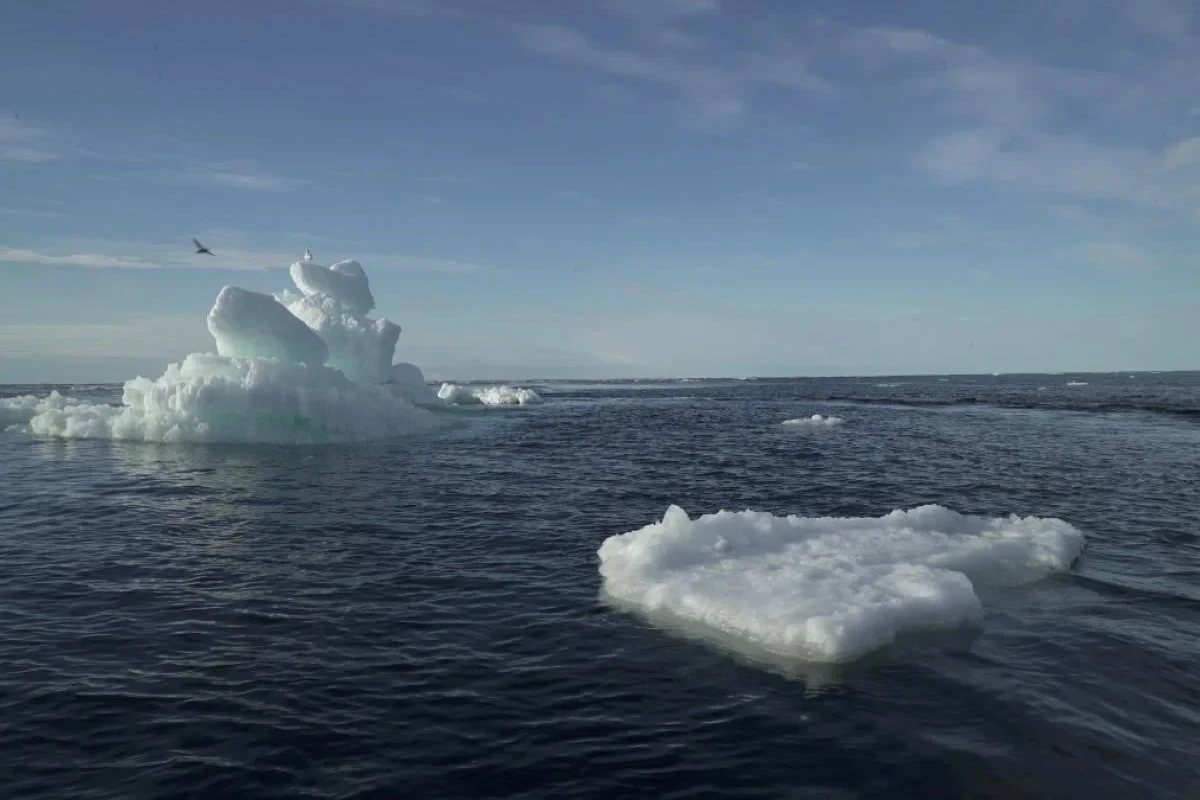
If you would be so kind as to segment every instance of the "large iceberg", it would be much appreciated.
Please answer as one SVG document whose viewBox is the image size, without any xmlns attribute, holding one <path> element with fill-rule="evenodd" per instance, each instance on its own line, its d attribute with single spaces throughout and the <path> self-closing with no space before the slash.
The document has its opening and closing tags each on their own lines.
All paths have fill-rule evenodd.
<svg viewBox="0 0 1200 800">
<path fill-rule="evenodd" d="M 23 430 L 46 436 L 156 441 L 222 441 L 302 443 L 373 440 L 435 430 L 446 418 L 431 412 L 431 407 L 452 405 L 438 397 L 415 364 L 392 362 L 401 328 L 395 322 L 365 316 L 376 304 L 365 272 L 357 261 L 344 261 L 327 268 L 307 260 L 293 264 L 289 271 L 298 291 L 272 296 L 229 285 L 221 289 L 206 319 L 217 353 L 193 353 L 154 380 L 138 377 L 125 382 L 121 406 L 86 402 L 53 393 L 47 398 L 28 396 L 0 400 L 0 429 Z"/>
</svg>

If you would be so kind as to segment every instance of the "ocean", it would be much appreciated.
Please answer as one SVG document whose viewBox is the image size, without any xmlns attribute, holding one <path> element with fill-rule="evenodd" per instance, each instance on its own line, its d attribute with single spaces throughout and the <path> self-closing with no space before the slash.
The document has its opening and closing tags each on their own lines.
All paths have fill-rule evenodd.
<svg viewBox="0 0 1200 800">
<path fill-rule="evenodd" d="M 544 404 L 456 410 L 448 429 L 385 441 L 326 445 L 176 444 L 39 438 L 14 429 L 0 436 L 0 795 L 7 798 L 879 798 L 1182 798 L 1200 792 L 1200 373 L 528 383 Z M 978 597 L 983 621 L 951 634 L 902 638 L 847 664 L 780 658 L 644 614 L 607 596 L 598 551 L 607 539 L 660 522 L 673 504 L 691 516 L 749 509 L 778 516 L 874 518 L 929 503 L 966 515 L 1060 518 L 1086 537 L 1081 556 L 1020 585 L 945 584 Z M 63 386 L 58 391 L 94 402 L 119 402 L 120 386 Z M 707 580 L 736 579 L 742 562 L 734 552 Z M 815 414 L 842 419 L 838 425 L 782 425 Z M 49 393 L 44 387 L 0 387 L 2 396 Z M 852 618 L 863 636 L 884 630 L 862 615 Z M 832 537 L 832 564 L 850 564 Z"/>
</svg>

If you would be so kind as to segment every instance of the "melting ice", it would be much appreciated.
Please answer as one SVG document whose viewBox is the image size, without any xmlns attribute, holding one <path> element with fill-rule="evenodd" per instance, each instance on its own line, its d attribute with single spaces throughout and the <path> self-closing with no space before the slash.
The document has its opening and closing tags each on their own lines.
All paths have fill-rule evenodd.
<svg viewBox="0 0 1200 800">
<path fill-rule="evenodd" d="M 297 291 L 285 291 L 273 296 L 227 285 L 220 291 L 206 319 L 217 353 L 191 353 L 181 363 L 170 364 L 158 379 L 139 377 L 125 382 L 121 406 L 82 402 L 54 393 L 44 398 L 28 396 L 0 400 L 0 430 L 25 430 L 45 436 L 160 441 L 224 441 L 302 443 L 380 439 L 432 431 L 446 419 L 431 410 L 447 405 L 525 403 L 541 400 L 530 390 L 507 387 L 479 387 L 437 395 L 426 383 L 419 366 L 392 362 L 402 328 L 389 320 L 367 317 L 376 305 L 366 273 L 357 261 L 343 261 L 328 267 L 304 260 L 289 267 Z"/>
<path fill-rule="evenodd" d="M 1020 585 L 1069 568 L 1084 546 L 1084 535 L 1069 523 L 1055 518 L 967 516 L 933 504 L 873 518 L 781 517 L 754 511 L 723 511 L 691 520 L 681 507 L 670 506 L 662 520 L 637 530 L 608 538 L 599 549 L 600 571 L 608 597 L 647 616 L 677 623 L 757 652 L 811 662 L 840 663 L 853 661 L 907 633 L 951 630 L 979 625 L 983 614 L 976 584 Z"/>
</svg>

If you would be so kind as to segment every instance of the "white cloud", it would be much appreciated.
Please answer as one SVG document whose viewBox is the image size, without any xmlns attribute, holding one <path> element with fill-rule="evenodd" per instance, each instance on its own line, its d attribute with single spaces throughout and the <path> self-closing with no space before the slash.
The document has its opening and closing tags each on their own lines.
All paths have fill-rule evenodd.
<svg viewBox="0 0 1200 800">
<path fill-rule="evenodd" d="M 369 257 L 365 256 L 358 260 L 373 264 L 377 263 L 384 268 L 390 267 L 405 270 L 453 274 L 461 274 L 481 271 L 485 268 L 478 263 L 445 259 L 405 256 L 395 256 L 380 255 Z"/>
<path fill-rule="evenodd" d="M 1172 203 L 1171 188 L 1158 179 L 1154 154 L 1138 148 L 1099 145 L 1077 136 L 1037 133 L 1016 137 L 996 128 L 983 127 L 958 131 L 936 138 L 920 155 L 919 164 L 948 184 L 982 180 L 1031 190 L 1053 192 L 1088 199 L 1104 199 L 1148 205 L 1166 205 Z"/>
<path fill-rule="evenodd" d="M 1154 56 L 1132 61 L 1123 69 L 1113 69 L 1100 54 L 1097 69 L 1068 68 L 951 41 L 925 31 L 894 28 L 854 30 L 845 35 L 843 49 L 857 61 L 867 77 L 880 82 L 942 127 L 916 155 L 916 166 L 948 185 L 983 182 L 1023 191 L 1049 193 L 1085 200 L 1100 200 L 1172 214 L 1190 214 L 1200 203 L 1200 176 L 1180 175 L 1185 167 L 1200 164 L 1200 139 L 1179 141 L 1164 154 L 1128 136 L 1130 120 L 1144 121 L 1192 105 L 1195 95 L 1194 82 L 1185 77 L 1200 68 L 1195 53 L 1170 57 L 1159 49 Z M 1179 10 L 1179 4 L 1151 2 L 1130 13 L 1169 16 Z"/>
<path fill-rule="evenodd" d="M 17 263 L 98 268 L 143 269 L 157 266 L 141 259 L 97 253 L 74 253 L 59 255 L 52 255 L 27 249 L 0 247 L 0 263 Z"/>
<path fill-rule="evenodd" d="M 1169 170 L 1178 170 L 1196 167 L 1200 167 L 1200 136 L 1184 139 L 1176 142 L 1167 149 L 1163 157 L 1163 164 Z"/>
<path fill-rule="evenodd" d="M 44 129 L 23 122 L 11 113 L 0 112 L 0 160 L 31 164 L 37 164 L 58 160 L 62 155 L 54 145 L 52 135 Z"/>
<path fill-rule="evenodd" d="M 653 35 L 657 42 L 669 48 L 680 50 L 698 50 L 704 46 L 704 40 L 699 37 L 674 28 L 667 27 L 658 31 Z"/>
<path fill-rule="evenodd" d="M 99 358 L 118 356 L 124 358 L 180 358 L 189 352 L 212 350 L 212 343 L 203 316 L 137 315 L 113 321 L 79 323 L 75 322 L 11 324 L 0 324 L 0 355 L 20 358 L 40 356 Z"/>
<path fill-rule="evenodd" d="M 29 147 L 13 146 L 0 146 L 0 159 L 9 161 L 33 164 L 43 163 L 58 160 L 60 155 L 54 152 Z"/>
<path fill-rule="evenodd" d="M 261 271 L 285 267 L 297 259 L 297 255 L 234 246 L 222 237 L 214 237 L 208 232 L 201 232 L 197 237 L 213 250 L 215 257 L 196 255 L 189 237 L 182 237 L 178 243 L 110 241 L 81 241 L 75 244 L 78 249 L 65 252 L 20 248 L 0 247 L 0 262 L 107 269 L 175 269 L 198 268 L 247 271 Z"/>
<path fill-rule="evenodd" d="M 377 12 L 402 17 L 420 17 L 458 19 L 469 18 L 471 14 L 459 8 L 455 8 L 446 0 L 308 0 L 313 3 L 343 7 L 363 11 Z"/>
<path fill-rule="evenodd" d="M 244 271 L 263 271 L 285 268 L 298 259 L 303 247 L 292 253 L 263 249 L 247 244 L 245 235 L 235 231 L 202 231 L 196 236 L 213 251 L 214 256 L 196 255 L 189 237 L 177 243 L 109 241 L 84 241 L 77 243 L 78 249 L 66 252 L 6 247 L 0 246 L 0 263 L 12 263 L 108 269 L 208 269 Z M 463 274 L 481 271 L 485 267 L 473 262 L 385 253 L 368 253 L 353 254 L 370 270 L 382 269 L 449 274 Z"/>
<path fill-rule="evenodd" d="M 425 180 L 436 183 L 452 185 L 473 185 L 481 183 L 482 179 L 478 176 L 453 173 L 443 173 L 435 175 L 429 176 Z"/>
<path fill-rule="evenodd" d="M 0 207 L 0 216 L 8 216 L 38 218 L 50 218 L 62 216 L 59 212 L 39 209 L 30 209 L 10 207 Z"/>
<path fill-rule="evenodd" d="M 629 16 L 657 19 L 676 17 L 699 17 L 716 15 L 721 12 L 721 4 L 716 0 L 604 0 L 603 7 L 611 11 Z"/>
<path fill-rule="evenodd" d="M 1021 58 L 997 56 L 977 46 L 960 44 L 918 29 L 875 27 L 850 31 L 843 46 L 872 76 L 882 76 L 918 92 L 918 99 L 941 101 L 944 113 L 991 126 L 1000 126 L 1010 132 L 1029 130 L 1043 124 L 1047 118 L 1061 112 L 1069 102 L 1096 100 L 1124 83 L 1104 72 L 1048 66 Z"/>
<path fill-rule="evenodd" d="M 1131 243 L 1119 241 L 1101 241 L 1088 243 L 1081 247 L 1080 251 L 1091 263 L 1105 271 L 1115 273 L 1140 272 L 1154 268 L 1154 261 L 1148 253 Z"/>
<path fill-rule="evenodd" d="M 175 173 L 165 173 L 170 177 L 174 177 L 181 180 L 260 192 L 273 192 L 282 191 L 302 185 L 302 181 L 282 177 L 261 171 L 212 168 L 213 169 L 197 169 Z"/>
<path fill-rule="evenodd" d="M 1072 204 L 1058 204 L 1053 206 L 1049 210 L 1051 215 L 1063 221 L 1080 224 L 1089 223 L 1094 222 L 1096 218 L 1094 213 L 1081 206 Z"/>
<path fill-rule="evenodd" d="M 892 244 L 899 248 L 909 250 L 916 250 L 929 249 L 943 246 L 947 243 L 948 239 L 944 234 L 918 231 L 910 231 L 896 234 L 892 238 Z"/>
<path fill-rule="evenodd" d="M 520 42 L 533 52 L 569 61 L 620 77 L 646 81 L 666 86 L 683 93 L 689 103 L 700 109 L 705 116 L 722 117 L 739 115 L 743 109 L 743 98 L 735 80 L 722 70 L 699 64 L 687 64 L 674 57 L 656 57 L 631 51 L 598 47 L 579 32 L 557 25 L 540 24 L 519 26 Z"/>
<path fill-rule="evenodd" d="M 738 118 L 747 110 L 753 90 L 763 87 L 781 87 L 805 93 L 829 94 L 834 91 L 832 84 L 812 72 L 806 60 L 793 50 L 737 53 L 729 63 L 720 63 L 693 47 L 690 59 L 684 61 L 678 42 L 658 36 L 640 44 L 639 49 L 601 46 L 575 29 L 555 24 L 517 24 L 515 28 L 519 43 L 532 52 L 583 66 L 614 77 L 659 85 L 677 93 L 687 110 L 703 121 L 718 122 Z"/>
<path fill-rule="evenodd" d="M 1135 28 L 1173 45 L 1186 46 L 1193 44 L 1195 40 L 1190 31 L 1195 9 L 1188 3 L 1175 0 L 1120 0 L 1117 5 L 1127 19 Z"/>
<path fill-rule="evenodd" d="M 12 117 L 0 117 L 0 161 L 39 164 L 71 158 L 103 162 L 114 165 L 138 165 L 143 169 L 121 173 L 116 177 L 148 176 L 166 180 L 198 183 L 257 192 L 277 192 L 302 186 L 306 181 L 284 177 L 263 169 L 252 161 L 207 161 L 190 156 L 172 153 L 128 154 L 74 143 L 66 136 Z"/>
<path fill-rule="evenodd" d="M 932 142 L 919 157 L 920 164 L 938 178 L 948 183 L 955 184 L 978 179 L 995 170 L 994 163 L 999 156 L 1002 148 L 1009 138 L 1003 131 L 993 128 L 982 127 L 956 131 L 942 136 Z"/>
</svg>

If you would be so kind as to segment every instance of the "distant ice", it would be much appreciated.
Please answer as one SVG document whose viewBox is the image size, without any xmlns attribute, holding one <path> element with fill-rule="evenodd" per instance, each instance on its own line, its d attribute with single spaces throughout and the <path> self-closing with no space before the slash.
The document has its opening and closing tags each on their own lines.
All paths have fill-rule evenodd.
<svg viewBox="0 0 1200 800">
<path fill-rule="evenodd" d="M 443 384 L 438 393 L 439 398 L 454 405 L 478 405 L 493 406 L 541 404 L 543 399 L 533 390 L 505 385 L 480 387 L 476 386 L 466 386 L 447 382 Z"/>
<path fill-rule="evenodd" d="M 797 427 L 832 427 L 844 424 L 844 419 L 836 416 L 823 416 L 819 414 L 814 414 L 808 417 L 785 420 L 781 425 Z"/>
<path fill-rule="evenodd" d="M 685 624 L 711 636 L 771 655 L 812 662 L 843 663 L 855 660 L 910 632 L 952 630 L 980 625 L 984 613 L 974 584 L 1019 586 L 1069 568 L 1084 546 L 1084 535 L 1069 523 L 1055 518 L 966 516 L 933 504 L 874 518 L 782 517 L 756 511 L 722 511 L 692 520 L 679 506 L 670 506 L 662 520 L 635 531 L 609 537 L 598 550 L 605 593 L 616 602 L 648 616 Z"/>
</svg>

